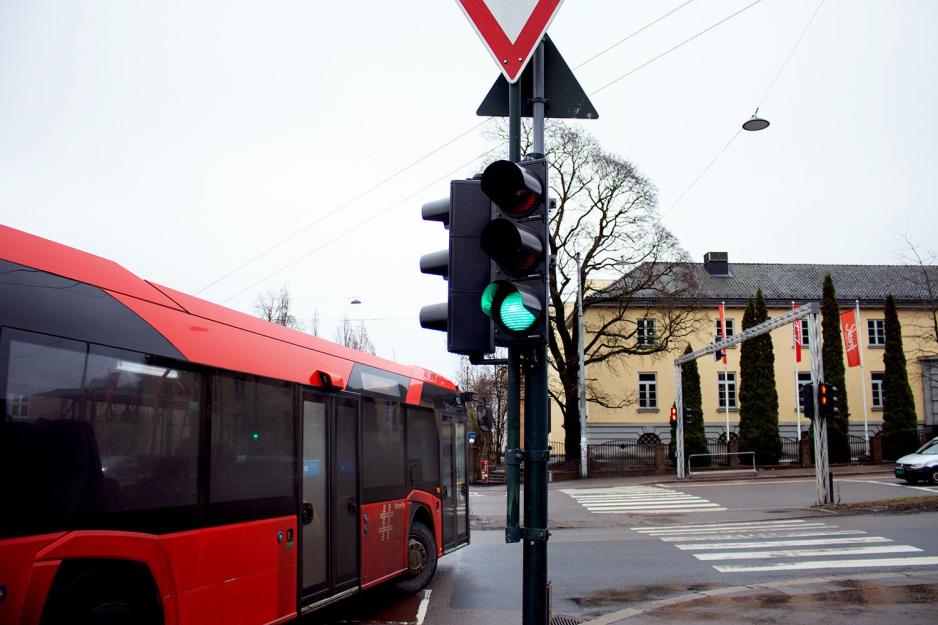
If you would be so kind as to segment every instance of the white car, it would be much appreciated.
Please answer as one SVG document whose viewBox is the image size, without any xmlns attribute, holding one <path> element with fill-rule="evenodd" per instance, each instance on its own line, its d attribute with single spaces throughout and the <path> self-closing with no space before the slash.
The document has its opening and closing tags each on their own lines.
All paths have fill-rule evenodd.
<svg viewBox="0 0 938 625">
<path fill-rule="evenodd" d="M 928 481 L 934 484 L 938 484 L 938 436 L 912 454 L 901 457 L 897 462 L 895 468 L 895 476 L 911 483 L 915 483 L 919 481 Z"/>
</svg>

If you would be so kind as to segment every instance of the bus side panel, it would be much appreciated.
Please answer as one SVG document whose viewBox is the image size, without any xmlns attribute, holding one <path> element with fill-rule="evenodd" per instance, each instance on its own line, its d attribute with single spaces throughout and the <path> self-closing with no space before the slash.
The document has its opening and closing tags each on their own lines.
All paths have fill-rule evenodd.
<svg viewBox="0 0 938 625">
<path fill-rule="evenodd" d="M 149 534 L 95 530 L 71 532 L 42 550 L 36 556 L 37 563 L 59 561 L 69 559 L 101 559 L 132 560 L 146 564 L 153 577 L 161 596 L 166 624 L 171 625 L 177 624 L 176 611 L 176 582 L 170 560 L 158 536 Z"/>
<path fill-rule="evenodd" d="M 434 536 L 437 549 L 437 557 L 443 556 L 442 516 L 442 511 L 440 499 L 432 495 L 423 491 L 415 490 L 408 495 L 408 501 L 425 505 L 431 512 L 433 520 L 433 528 Z M 409 507 L 408 512 L 408 518 L 412 517 L 411 510 Z"/>
<path fill-rule="evenodd" d="M 297 559 L 295 543 L 296 517 L 291 516 L 267 520 L 236 524 L 164 536 L 160 539 L 165 546 L 175 572 L 179 598 L 179 625 L 197 625 L 214 622 L 236 625 L 259 625 L 278 621 L 296 615 Z"/>
<path fill-rule="evenodd" d="M 405 571 L 407 566 L 406 555 L 407 551 L 408 517 L 408 506 L 405 500 L 362 504 L 360 533 L 361 549 L 361 587 L 366 588 L 380 583 Z"/>
<path fill-rule="evenodd" d="M 49 544 L 61 537 L 64 533 L 55 533 L 22 538 L 10 539 L 0 541 L 0 585 L 6 586 L 6 599 L 0 603 L 0 625 L 19 625 L 26 622 L 24 608 L 27 592 L 41 592 L 43 601 L 48 590 L 48 584 L 43 588 L 32 588 L 32 584 L 37 583 L 30 575 L 33 563 L 38 552 Z"/>
<path fill-rule="evenodd" d="M 302 346 L 281 341 L 171 309 L 109 291 L 107 292 L 146 321 L 192 362 L 308 385 L 312 373 L 319 368 L 347 380 L 351 372 L 353 362 L 322 352 L 312 351 Z"/>
</svg>

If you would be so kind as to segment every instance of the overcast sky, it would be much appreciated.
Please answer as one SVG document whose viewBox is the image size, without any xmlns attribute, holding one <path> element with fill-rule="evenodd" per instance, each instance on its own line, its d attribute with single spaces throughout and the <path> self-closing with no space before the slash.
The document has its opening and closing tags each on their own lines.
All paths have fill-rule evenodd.
<svg viewBox="0 0 938 625">
<path fill-rule="evenodd" d="M 419 329 L 419 306 L 446 299 L 444 281 L 418 273 L 419 256 L 447 246 L 443 227 L 420 221 L 421 204 L 447 194 L 449 178 L 471 176 L 488 147 L 474 113 L 499 71 L 454 0 L 330 2 L 86 1 L 3 0 L 0 4 L 0 222 L 115 260 L 143 277 L 248 312 L 259 292 L 288 285 L 300 319 L 307 322 L 318 308 L 322 335 L 332 339 L 340 317 L 363 318 L 379 355 L 454 375 L 455 359 L 445 352 L 445 335 Z M 749 0 L 698 0 L 575 70 L 601 117 L 584 124 L 608 150 L 631 160 L 657 187 L 664 221 L 696 260 L 708 251 L 728 251 L 732 262 L 898 263 L 904 234 L 927 249 L 938 250 L 938 36 L 938 3 L 934 0 L 826 0 L 773 89 L 762 100 L 816 8 L 819 0 L 763 0 L 668 55 L 633 70 L 753 2 Z M 687 0 L 566 0 L 548 32 L 567 61 L 574 68 Z M 763 133 L 741 132 L 688 193 L 688 189 L 761 102 L 760 115 L 772 122 Z M 274 246 L 274 250 L 221 280 L 228 273 Z"/>
</svg>

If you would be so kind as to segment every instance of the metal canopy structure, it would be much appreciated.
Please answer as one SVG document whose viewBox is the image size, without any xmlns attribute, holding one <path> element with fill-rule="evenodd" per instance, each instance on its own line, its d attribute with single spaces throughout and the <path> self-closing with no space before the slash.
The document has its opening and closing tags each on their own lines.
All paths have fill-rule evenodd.
<svg viewBox="0 0 938 625">
<path fill-rule="evenodd" d="M 824 377 L 821 350 L 821 336 L 819 318 L 819 305 L 815 302 L 801 305 L 796 309 L 747 329 L 741 333 L 713 343 L 705 347 L 674 359 L 675 401 L 678 418 L 676 424 L 677 479 L 685 479 L 684 422 L 683 424 L 682 368 L 684 364 L 784 326 L 804 318 L 808 320 L 809 347 L 812 385 L 816 390 L 818 382 Z M 827 425 L 824 419 L 816 416 L 813 429 L 818 503 L 823 504 L 831 503 L 832 494 L 830 489 L 827 442 Z M 819 415 L 816 393 L 813 393 L 814 414 Z M 727 444 L 729 444 L 729 432 L 727 432 Z"/>
</svg>

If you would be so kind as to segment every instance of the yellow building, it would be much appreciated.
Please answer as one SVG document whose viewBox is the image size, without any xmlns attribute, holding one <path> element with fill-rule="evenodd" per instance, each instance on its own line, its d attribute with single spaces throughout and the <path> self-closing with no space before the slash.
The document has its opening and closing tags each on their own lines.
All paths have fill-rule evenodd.
<svg viewBox="0 0 938 625">
<path fill-rule="evenodd" d="M 873 435 L 881 429 L 883 396 L 884 304 L 887 293 L 892 293 L 897 303 L 912 390 L 919 422 L 928 435 L 938 435 L 938 343 L 934 339 L 932 314 L 936 295 L 930 297 L 926 277 L 938 290 L 938 266 L 925 266 L 729 263 L 727 253 L 712 252 L 705 255 L 704 262 L 691 267 L 697 297 L 680 303 L 698 312 L 692 337 L 668 345 L 668 351 L 651 356 L 624 356 L 610 366 L 587 367 L 586 376 L 599 391 L 626 404 L 614 409 L 588 404 L 587 431 L 590 445 L 616 439 L 658 438 L 666 442 L 670 437 L 669 414 L 675 395 L 673 362 L 689 344 L 696 350 L 719 338 L 718 305 L 724 302 L 728 335 L 740 332 L 746 300 L 762 290 L 771 317 L 791 310 L 793 303 L 819 302 L 825 274 L 831 275 L 842 311 L 859 305 L 858 331 L 864 366 L 845 369 L 851 436 Z M 738 429 L 739 347 L 727 349 L 727 365 L 709 356 L 698 359 L 705 426 L 708 438 L 724 437 L 728 424 L 731 437 Z M 792 439 L 809 424 L 798 408 L 797 384 L 810 381 L 807 319 L 803 321 L 801 362 L 796 364 L 792 324 L 771 332 L 775 358 L 775 380 L 778 393 L 780 436 Z M 664 323 L 663 312 L 652 296 L 640 306 L 631 306 L 636 315 L 624 322 L 635 325 L 635 341 L 657 341 L 659 324 Z M 588 331 L 605 314 L 603 304 L 590 308 L 583 317 Z M 552 440 L 562 440 L 563 432 L 558 410 L 553 410 Z"/>
</svg>

